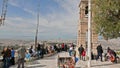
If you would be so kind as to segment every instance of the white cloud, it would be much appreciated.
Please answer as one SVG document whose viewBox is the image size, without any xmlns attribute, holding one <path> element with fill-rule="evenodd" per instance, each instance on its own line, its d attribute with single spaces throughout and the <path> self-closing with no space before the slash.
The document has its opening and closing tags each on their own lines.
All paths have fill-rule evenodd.
<svg viewBox="0 0 120 68">
<path fill-rule="evenodd" d="M 36 15 L 36 12 L 33 10 L 36 5 L 32 6 L 34 5 L 30 5 L 33 3 L 30 4 L 29 2 L 30 0 L 29 1 L 25 0 L 9 0 L 9 4 L 11 5 L 22 9 L 26 12 L 34 16 Z M 36 7 L 36 9 L 37 9 L 37 8 Z"/>
<path fill-rule="evenodd" d="M 67 36 L 67 35 L 72 38 L 73 38 L 74 35 L 74 39 L 75 38 L 77 34 L 77 26 L 78 20 L 79 16 L 78 18 L 79 12 L 78 14 L 79 8 L 78 9 L 79 1 L 80 0 L 53 0 L 55 1 L 66 11 L 61 13 L 55 12 L 54 11 L 56 9 L 52 9 L 53 11 L 55 13 L 48 14 L 48 15 L 44 17 L 45 16 L 40 16 L 40 21 L 39 32 L 40 34 L 38 35 L 44 39 L 43 37 L 45 37 L 49 39 L 49 36 L 51 36 L 51 38 L 54 38 L 61 35 Z M 22 36 L 23 35 L 25 34 L 25 33 L 33 35 L 35 34 L 36 26 L 37 21 L 35 12 L 32 10 L 31 10 L 30 6 L 29 8 L 25 7 L 21 7 L 20 4 L 20 0 L 10 0 L 10 4 L 17 7 L 21 8 L 25 11 L 31 14 L 32 16 L 33 14 L 33 19 L 24 18 L 18 17 L 14 18 L 16 17 L 13 18 L 11 17 L 10 16 L 6 22 L 5 26 L 4 26 L 0 28 L 4 31 L 12 31 L 10 32 L 14 31 L 17 36 L 17 32 L 20 32 Z M 42 15 L 41 13 L 40 15 Z"/>
</svg>

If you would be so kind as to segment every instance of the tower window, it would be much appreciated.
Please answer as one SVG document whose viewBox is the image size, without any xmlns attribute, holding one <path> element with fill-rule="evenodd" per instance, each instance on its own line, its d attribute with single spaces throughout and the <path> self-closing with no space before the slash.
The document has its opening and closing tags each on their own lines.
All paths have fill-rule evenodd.
<svg viewBox="0 0 120 68">
<path fill-rule="evenodd" d="M 85 17 L 88 17 L 88 6 L 86 6 L 85 9 Z"/>
</svg>

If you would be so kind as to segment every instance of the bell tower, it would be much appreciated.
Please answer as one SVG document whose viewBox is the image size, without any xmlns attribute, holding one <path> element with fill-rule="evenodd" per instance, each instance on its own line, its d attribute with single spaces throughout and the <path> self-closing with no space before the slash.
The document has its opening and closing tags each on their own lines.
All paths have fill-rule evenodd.
<svg viewBox="0 0 120 68">
<path fill-rule="evenodd" d="M 81 0 L 79 6 L 80 10 L 79 15 L 78 30 L 77 43 L 77 47 L 78 47 L 82 44 L 85 49 L 87 49 L 87 45 L 88 31 L 88 0 Z M 91 26 L 91 46 L 92 50 L 95 50 L 98 42 L 98 34 L 95 32 L 94 27 L 93 21 L 92 19 Z M 93 15 L 92 14 L 92 16 L 93 16 Z"/>
</svg>

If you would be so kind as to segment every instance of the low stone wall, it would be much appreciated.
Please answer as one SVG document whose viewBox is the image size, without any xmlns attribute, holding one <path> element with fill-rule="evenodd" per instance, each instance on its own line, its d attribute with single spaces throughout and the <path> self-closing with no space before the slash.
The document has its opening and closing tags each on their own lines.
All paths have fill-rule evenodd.
<svg viewBox="0 0 120 68">
<path fill-rule="evenodd" d="M 0 58 L 0 68 L 2 68 L 3 63 L 2 62 L 2 58 Z"/>
</svg>

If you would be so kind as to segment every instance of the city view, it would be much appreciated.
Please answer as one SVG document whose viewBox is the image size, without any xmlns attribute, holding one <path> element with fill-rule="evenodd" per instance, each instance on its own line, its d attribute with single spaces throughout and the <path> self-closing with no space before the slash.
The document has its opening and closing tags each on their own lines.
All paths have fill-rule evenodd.
<svg viewBox="0 0 120 68">
<path fill-rule="evenodd" d="M 109 67 L 115 68 L 119 68 L 120 66 L 120 1 L 118 0 L 0 0 L 0 68 L 104 68 L 111 68 Z"/>
</svg>

